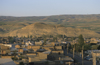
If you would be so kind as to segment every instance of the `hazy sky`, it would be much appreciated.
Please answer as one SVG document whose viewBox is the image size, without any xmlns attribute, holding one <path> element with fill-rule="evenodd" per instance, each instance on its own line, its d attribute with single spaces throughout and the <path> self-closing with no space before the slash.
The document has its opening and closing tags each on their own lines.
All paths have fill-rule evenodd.
<svg viewBox="0 0 100 65">
<path fill-rule="evenodd" d="M 0 0 L 0 16 L 44 16 L 53 15 L 68 14 L 100 14 L 100 0 Z"/>
</svg>

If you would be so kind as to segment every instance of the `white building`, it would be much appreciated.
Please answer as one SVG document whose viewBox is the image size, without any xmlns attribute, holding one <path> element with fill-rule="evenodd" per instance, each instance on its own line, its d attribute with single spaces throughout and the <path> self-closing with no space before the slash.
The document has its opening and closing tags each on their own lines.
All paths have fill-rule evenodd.
<svg viewBox="0 0 100 65">
<path fill-rule="evenodd" d="M 12 44 L 4 44 L 2 45 L 7 46 L 11 48 L 12 46 Z"/>
<path fill-rule="evenodd" d="M 30 41 L 29 41 L 25 43 L 26 46 L 33 45 Z"/>
</svg>

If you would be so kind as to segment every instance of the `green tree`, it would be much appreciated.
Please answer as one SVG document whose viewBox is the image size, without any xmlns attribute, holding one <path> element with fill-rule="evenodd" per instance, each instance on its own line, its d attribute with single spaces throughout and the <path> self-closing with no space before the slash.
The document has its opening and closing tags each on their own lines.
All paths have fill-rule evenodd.
<svg viewBox="0 0 100 65">
<path fill-rule="evenodd" d="M 27 38 L 31 37 L 29 36 L 28 34 Z"/>
<path fill-rule="evenodd" d="M 18 35 L 14 36 L 17 37 L 18 37 Z"/>
<path fill-rule="evenodd" d="M 34 36 L 30 35 L 30 39 L 31 38 Z"/>
<path fill-rule="evenodd" d="M 18 60 L 17 56 L 16 58 L 17 52 L 17 50 L 15 50 L 14 52 L 13 50 L 13 53 L 14 57 L 13 55 L 12 60 Z"/>
<path fill-rule="evenodd" d="M 2 42 L 3 41 L 5 41 L 7 40 L 3 38 Z"/>
<path fill-rule="evenodd" d="M 24 38 L 26 38 L 25 35 Z"/>
<path fill-rule="evenodd" d="M 99 45 L 92 45 L 92 49 L 96 50 L 99 49 Z"/>
<path fill-rule="evenodd" d="M 100 50 L 100 44 L 97 49 Z"/>
<path fill-rule="evenodd" d="M 56 42 L 57 41 L 57 37 L 53 37 L 53 41 Z"/>
<path fill-rule="evenodd" d="M 89 44 L 84 44 L 84 50 L 91 50 L 91 45 Z"/>
<path fill-rule="evenodd" d="M 78 39 L 79 37 L 78 42 L 81 48 L 84 44 L 84 39 L 82 35 L 83 34 L 79 35 Z"/>
<path fill-rule="evenodd" d="M 9 42 L 11 43 L 15 42 L 15 41 L 14 37 L 8 36 Z"/>
<path fill-rule="evenodd" d="M 71 41 L 75 40 L 75 37 L 71 37 Z"/>
<path fill-rule="evenodd" d="M 51 35 L 48 36 L 51 38 L 53 38 L 53 36 Z"/>
<path fill-rule="evenodd" d="M 84 47 L 84 39 L 82 35 L 83 34 L 79 35 L 78 39 L 79 37 L 78 42 L 79 43 L 75 45 L 75 48 L 76 52 L 81 52 L 82 48 L 83 45 Z"/>
<path fill-rule="evenodd" d="M 82 46 L 81 48 L 79 44 L 75 44 L 75 51 L 77 52 L 81 52 Z"/>
</svg>

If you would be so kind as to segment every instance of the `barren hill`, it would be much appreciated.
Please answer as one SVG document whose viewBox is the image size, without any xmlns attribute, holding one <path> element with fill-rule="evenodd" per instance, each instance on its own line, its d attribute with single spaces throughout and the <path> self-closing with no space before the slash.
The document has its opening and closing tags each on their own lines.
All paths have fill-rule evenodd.
<svg viewBox="0 0 100 65">
<path fill-rule="evenodd" d="M 36 22 L 43 22 L 49 24 L 60 24 L 66 27 L 78 28 L 91 30 L 96 32 L 99 33 L 100 33 L 100 14 L 91 14 L 89 15 L 60 15 L 46 16 L 35 16 L 21 17 L 6 16 L 0 16 L 0 36 L 2 36 L 2 34 L 5 34 L 10 32 L 16 30 L 20 29 L 28 25 L 32 24 Z"/>
<path fill-rule="evenodd" d="M 16 30 L 13 31 L 8 33 L 8 34 L 5 35 L 7 36 L 11 35 L 9 36 L 14 36 L 18 35 L 19 37 L 24 36 L 32 35 L 35 36 L 48 35 L 55 35 L 60 34 L 65 35 L 69 37 L 76 37 L 80 35 L 81 34 L 83 34 L 84 37 L 100 37 L 100 34 L 97 33 L 93 31 L 89 30 L 76 28 L 66 27 L 59 25 L 53 25 L 42 23 L 36 23 L 29 25 L 20 29 Z"/>
</svg>

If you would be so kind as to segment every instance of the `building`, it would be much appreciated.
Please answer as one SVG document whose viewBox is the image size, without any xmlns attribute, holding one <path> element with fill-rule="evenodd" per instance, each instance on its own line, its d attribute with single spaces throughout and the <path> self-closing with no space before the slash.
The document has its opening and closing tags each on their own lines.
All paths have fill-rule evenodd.
<svg viewBox="0 0 100 65">
<path fill-rule="evenodd" d="M 23 49 L 19 48 L 21 49 L 18 49 L 18 53 L 23 53 Z"/>
<path fill-rule="evenodd" d="M 99 41 L 100 43 L 100 40 L 95 38 L 91 38 L 90 41 L 90 43 L 96 43 L 96 45 Z"/>
<path fill-rule="evenodd" d="M 35 42 L 35 45 L 42 45 L 44 43 L 41 41 L 37 42 Z"/>
<path fill-rule="evenodd" d="M 12 46 L 12 44 L 4 44 L 2 45 L 7 46 L 11 48 Z"/>
<path fill-rule="evenodd" d="M 8 46 L 0 45 L 0 54 L 6 54 L 10 53 L 10 48 Z"/>
<path fill-rule="evenodd" d="M 32 45 L 34 44 L 29 41 L 25 42 L 26 47 L 27 46 Z"/>
<path fill-rule="evenodd" d="M 40 46 L 28 46 L 25 48 L 29 49 L 33 49 L 35 53 L 39 48 L 40 50 Z"/>
<path fill-rule="evenodd" d="M 15 45 L 15 48 L 20 48 L 20 45 Z"/>
<path fill-rule="evenodd" d="M 11 58 L 0 58 L 0 65 L 16 65 L 14 62 Z"/>
</svg>

